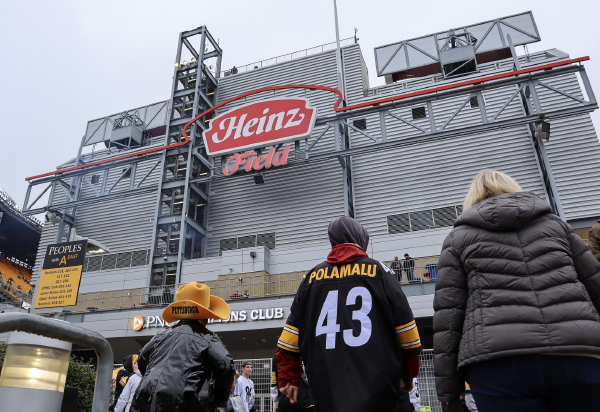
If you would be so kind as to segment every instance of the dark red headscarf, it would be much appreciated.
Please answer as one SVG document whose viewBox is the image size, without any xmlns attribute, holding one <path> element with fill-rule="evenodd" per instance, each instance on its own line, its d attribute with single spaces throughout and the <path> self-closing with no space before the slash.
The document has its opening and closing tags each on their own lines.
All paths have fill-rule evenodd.
<svg viewBox="0 0 600 412">
<path fill-rule="evenodd" d="M 351 217 L 340 217 L 332 221 L 329 225 L 328 231 L 329 237 L 332 247 L 332 249 L 327 258 L 327 262 L 333 264 L 341 264 L 351 262 L 363 257 L 368 257 L 366 251 L 368 246 L 369 238 L 368 232 L 361 224 Z"/>
</svg>

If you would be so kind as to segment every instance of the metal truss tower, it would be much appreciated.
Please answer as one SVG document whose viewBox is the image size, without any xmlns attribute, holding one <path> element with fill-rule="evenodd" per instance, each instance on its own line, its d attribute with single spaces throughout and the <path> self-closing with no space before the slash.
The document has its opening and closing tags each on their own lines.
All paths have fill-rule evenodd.
<svg viewBox="0 0 600 412">
<path fill-rule="evenodd" d="M 179 283 L 182 260 L 197 258 L 204 256 L 210 183 L 192 183 L 190 179 L 211 175 L 211 161 L 207 158 L 202 140 L 202 133 L 211 116 L 210 115 L 193 123 L 187 131 L 190 137 L 190 144 L 162 151 L 162 171 L 159 182 L 149 269 L 149 286 L 158 287 Z M 178 143 L 182 140 L 182 131 L 185 125 L 199 114 L 214 106 L 216 101 L 217 81 L 212 71 L 219 77 L 222 54 L 222 50 L 204 25 L 194 30 L 180 33 L 175 63 L 166 132 L 167 145 Z M 209 60 L 215 64 L 210 66 Z"/>
</svg>

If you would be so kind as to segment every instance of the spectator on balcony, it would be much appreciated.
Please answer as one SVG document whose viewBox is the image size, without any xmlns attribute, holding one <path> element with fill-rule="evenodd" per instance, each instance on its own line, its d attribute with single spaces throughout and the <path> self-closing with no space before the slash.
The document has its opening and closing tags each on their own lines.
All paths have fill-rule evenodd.
<svg viewBox="0 0 600 412">
<path fill-rule="evenodd" d="M 466 376 L 478 408 L 483 411 L 505 412 L 556 411 L 580 411 L 597 410 L 600 387 L 600 265 L 581 238 L 574 234 L 571 226 L 552 213 L 551 206 L 533 193 L 526 192 L 510 177 L 497 171 L 484 171 L 476 176 L 465 199 L 462 214 L 445 240 L 439 260 L 434 303 L 434 340 L 436 388 L 439 400 L 453 404 L 465 389 L 464 380 Z"/>
<path fill-rule="evenodd" d="M 402 279 L 402 262 L 400 261 L 398 256 L 395 256 L 393 261 L 390 263 L 390 267 L 395 274 L 398 281 L 400 282 Z"/>
<path fill-rule="evenodd" d="M 243 296 L 238 292 L 240 291 L 236 290 L 235 291 L 231 296 L 230 294 L 230 299 L 233 300 L 239 300 L 243 298 Z"/>
<path fill-rule="evenodd" d="M 405 253 L 404 258 L 403 265 L 404 271 L 405 271 L 407 275 L 407 279 L 409 283 L 413 283 L 415 282 L 414 273 L 415 264 L 414 259 L 410 257 L 408 253 Z"/>
<path fill-rule="evenodd" d="M 249 298 L 249 294 L 247 290 L 245 290 L 243 295 L 243 299 L 247 299 Z"/>
<path fill-rule="evenodd" d="M 600 218 L 597 224 L 593 225 L 589 232 L 588 239 L 588 248 L 592 253 L 596 259 L 600 261 Z"/>
</svg>

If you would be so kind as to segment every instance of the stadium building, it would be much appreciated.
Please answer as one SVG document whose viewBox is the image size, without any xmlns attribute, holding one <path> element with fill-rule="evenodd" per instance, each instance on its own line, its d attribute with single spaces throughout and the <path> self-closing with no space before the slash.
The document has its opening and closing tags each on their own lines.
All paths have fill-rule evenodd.
<svg viewBox="0 0 600 412">
<path fill-rule="evenodd" d="M 30 178 L 24 214 L 47 213 L 31 284 L 37 285 L 47 245 L 82 238 L 97 246 L 86 256 L 76 305 L 37 309 L 31 312 L 57 317 L 101 333 L 111 342 L 117 363 L 128 353 L 136 352 L 166 324 L 160 315 L 180 284 L 195 281 L 209 284 L 213 293 L 229 301 L 232 312 L 230 320 L 211 324 L 236 359 L 263 358 L 268 363 L 299 283 L 313 266 L 325 259 L 330 249 L 326 230 L 330 220 L 343 215 L 355 216 L 370 232 L 369 256 L 388 263 L 396 272 L 414 312 L 425 348 L 432 348 L 432 321 L 437 255 L 458 214 L 471 179 L 482 169 L 495 169 L 510 174 L 526 189 L 549 201 L 555 213 L 584 237 L 600 214 L 600 144 L 588 113 L 598 108 L 583 62 L 589 58 L 553 48 L 529 54 L 526 45 L 542 40 L 531 12 L 502 18 L 383 45 L 373 50 L 377 75 L 385 78 L 385 86 L 370 87 L 366 61 L 374 58 L 353 38 L 222 71 L 222 50 L 205 26 L 179 34 L 170 96 L 165 100 L 129 110 L 116 106 L 114 114 L 88 121 L 80 147 L 52 172 Z M 217 132 L 243 140 L 259 130 L 292 128 L 299 109 L 315 113 L 308 133 L 228 150 L 206 146 L 202 135 L 221 145 Z M 282 105 L 290 99 L 307 104 L 279 116 L 263 111 L 256 118 L 227 114 L 231 110 Z M 407 253 L 415 260 L 413 280 L 394 259 Z"/>
<path fill-rule="evenodd" d="M 34 217 L 25 216 L 16 202 L 0 187 L 0 312 L 27 311 L 30 307 L 32 292 L 31 282 L 33 265 L 35 261 L 43 226 L 41 222 Z"/>
</svg>

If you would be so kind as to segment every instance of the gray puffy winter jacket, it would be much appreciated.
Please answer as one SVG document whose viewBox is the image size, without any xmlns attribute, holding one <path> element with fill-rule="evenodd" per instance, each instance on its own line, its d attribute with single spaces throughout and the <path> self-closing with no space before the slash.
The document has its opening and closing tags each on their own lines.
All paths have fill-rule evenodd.
<svg viewBox="0 0 600 412">
<path fill-rule="evenodd" d="M 474 363 L 509 356 L 542 353 L 600 354 L 600 264 L 588 250 L 585 244 L 568 225 L 552 214 L 549 205 L 532 193 L 523 192 L 499 195 L 485 200 L 464 211 L 455 223 L 454 228 L 444 242 L 438 265 L 433 317 L 436 386 L 439 399 L 446 402 L 456 399 L 464 389 L 464 382 L 467 375 L 466 367 Z"/>
</svg>

